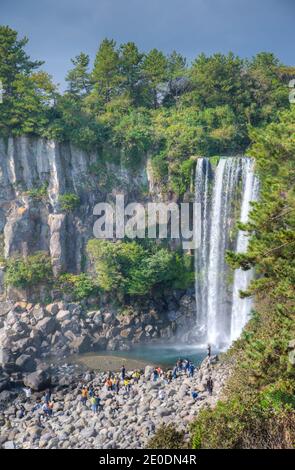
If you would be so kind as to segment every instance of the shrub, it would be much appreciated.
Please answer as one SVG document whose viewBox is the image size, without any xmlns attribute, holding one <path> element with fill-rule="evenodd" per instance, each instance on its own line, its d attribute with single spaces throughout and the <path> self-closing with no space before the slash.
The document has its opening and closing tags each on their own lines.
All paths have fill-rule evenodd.
<svg viewBox="0 0 295 470">
<path fill-rule="evenodd" d="M 150 439 L 148 443 L 147 448 L 152 449 L 179 449 L 188 448 L 188 444 L 184 441 L 184 432 L 176 430 L 175 426 L 172 424 L 164 425 L 160 426 L 155 435 Z"/>
<path fill-rule="evenodd" d="M 60 195 L 59 198 L 59 203 L 62 210 L 66 212 L 71 212 L 73 211 L 79 206 L 80 202 L 80 197 L 73 193 L 65 193 L 67 194 Z"/>
<path fill-rule="evenodd" d="M 94 281 L 87 273 L 82 273 L 78 275 L 70 274 L 67 273 L 60 276 L 58 282 L 59 287 L 61 288 L 63 292 L 73 294 L 75 300 L 81 300 L 88 297 L 93 295 L 97 295 L 99 291 L 97 284 L 96 285 Z"/>
<path fill-rule="evenodd" d="M 47 199 L 48 195 L 47 191 L 48 189 L 48 183 L 44 183 L 42 186 L 35 188 L 33 188 L 27 191 L 27 195 L 32 198 L 36 200 L 42 200 Z"/>
<path fill-rule="evenodd" d="M 49 255 L 43 252 L 39 252 L 25 258 L 20 257 L 14 258 L 10 258 L 6 263 L 5 281 L 7 285 L 9 285 L 20 288 L 25 288 L 30 287 L 44 283 L 52 282 L 53 276 L 51 262 Z"/>
<path fill-rule="evenodd" d="M 97 275 L 97 280 L 100 287 L 106 291 L 110 291 L 116 289 L 126 294 L 143 296 L 149 294 L 153 288 L 167 286 L 172 287 L 185 288 L 193 282 L 193 274 L 190 268 L 187 257 L 176 252 L 170 251 L 166 248 L 147 245 L 146 247 L 136 242 L 119 242 L 115 243 L 104 240 L 89 240 L 87 248 L 89 253 L 94 263 Z"/>
</svg>

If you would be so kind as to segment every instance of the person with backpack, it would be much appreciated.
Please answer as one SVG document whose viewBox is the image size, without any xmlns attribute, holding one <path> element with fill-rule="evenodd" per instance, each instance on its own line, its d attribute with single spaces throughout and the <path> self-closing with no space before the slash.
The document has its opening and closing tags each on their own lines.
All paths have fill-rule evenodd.
<svg viewBox="0 0 295 470">
<path fill-rule="evenodd" d="M 152 377 L 153 375 L 153 381 L 155 382 L 157 381 L 159 377 L 159 373 L 157 369 L 155 368 L 153 371 Z"/>
</svg>

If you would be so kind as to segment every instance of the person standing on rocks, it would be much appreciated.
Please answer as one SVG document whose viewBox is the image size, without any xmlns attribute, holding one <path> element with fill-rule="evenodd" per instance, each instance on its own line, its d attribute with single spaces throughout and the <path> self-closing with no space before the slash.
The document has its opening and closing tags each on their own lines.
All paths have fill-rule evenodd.
<svg viewBox="0 0 295 470">
<path fill-rule="evenodd" d="M 207 355 L 209 359 L 211 356 L 211 346 L 212 345 L 208 344 L 207 349 L 208 352 Z"/>
<path fill-rule="evenodd" d="M 213 390 L 213 381 L 211 376 L 210 375 L 207 381 L 207 389 L 209 393 L 210 396 L 212 396 Z"/>
<path fill-rule="evenodd" d="M 51 401 L 48 403 L 48 416 L 52 417 L 51 416 L 53 415 L 53 411 L 54 403 L 55 402 Z"/>
<path fill-rule="evenodd" d="M 25 392 L 26 400 L 29 404 L 31 401 L 32 392 L 30 387 L 25 387 L 24 389 L 23 387 L 24 394 Z"/>
<path fill-rule="evenodd" d="M 87 402 L 88 396 L 88 391 L 86 386 L 83 386 L 81 394 L 81 403 L 85 406 Z"/>
<path fill-rule="evenodd" d="M 117 395 L 119 394 L 120 386 L 120 378 L 118 377 L 117 376 L 114 382 L 114 389 Z"/>
<path fill-rule="evenodd" d="M 127 377 L 125 377 L 124 382 L 124 384 L 126 392 L 128 392 L 129 393 L 131 388 L 130 379 Z"/>
<path fill-rule="evenodd" d="M 195 367 L 193 363 L 191 361 L 189 364 L 188 373 L 189 377 L 193 377 L 194 375 Z"/>
<path fill-rule="evenodd" d="M 173 369 L 172 373 L 172 377 L 173 379 L 177 379 L 177 374 L 178 368 L 177 364 Z"/>
<path fill-rule="evenodd" d="M 94 413 L 97 413 L 99 404 L 99 397 L 95 396 L 94 395 L 91 399 L 91 408 Z"/>
<path fill-rule="evenodd" d="M 124 382 L 125 377 L 126 373 L 126 369 L 124 365 L 122 365 L 121 370 L 121 380 Z"/>
<path fill-rule="evenodd" d="M 46 394 L 45 392 L 44 399 L 45 403 L 49 404 L 51 400 L 51 393 L 50 389 L 47 389 Z"/>
<path fill-rule="evenodd" d="M 113 387 L 113 383 L 111 378 L 108 378 L 106 381 L 105 386 L 106 384 L 107 391 L 112 391 Z"/>
<path fill-rule="evenodd" d="M 159 376 L 158 368 L 157 370 L 156 367 L 153 371 L 153 381 L 156 382 L 158 380 Z"/>
<path fill-rule="evenodd" d="M 165 379 L 167 384 L 171 383 L 173 376 L 173 374 L 171 370 L 169 370 L 165 375 Z"/>
<path fill-rule="evenodd" d="M 132 376 L 133 379 L 135 384 L 137 384 L 139 381 L 140 376 L 140 372 L 137 370 L 135 371 L 134 372 Z"/>
</svg>

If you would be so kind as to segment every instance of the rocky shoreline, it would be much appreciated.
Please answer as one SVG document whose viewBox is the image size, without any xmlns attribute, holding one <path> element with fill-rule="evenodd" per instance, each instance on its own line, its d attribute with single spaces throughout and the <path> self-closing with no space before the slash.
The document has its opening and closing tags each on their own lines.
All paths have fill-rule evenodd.
<svg viewBox="0 0 295 470">
<path fill-rule="evenodd" d="M 108 373 L 98 372 L 91 379 L 81 372 L 78 365 L 70 365 L 56 368 L 52 376 L 52 384 L 53 416 L 44 418 L 42 408 L 34 410 L 36 403 L 42 402 L 43 392 L 33 392 L 31 399 L 27 400 L 23 391 L 4 391 L 0 393 L 0 446 L 5 449 L 36 449 L 40 448 L 53 449 L 57 448 L 108 449 L 145 448 L 149 440 L 161 425 L 172 423 L 180 430 L 185 431 L 185 439 L 189 442 L 189 425 L 204 406 L 213 407 L 221 395 L 223 386 L 230 374 L 230 367 L 214 358 L 210 360 L 206 357 L 192 378 L 182 372 L 168 384 L 162 377 L 155 382 L 152 377 L 153 366 L 146 366 L 136 384 L 132 379 L 130 391 L 126 391 L 122 385 L 118 394 L 113 391 L 108 391 L 105 385 Z M 101 406 L 96 413 L 92 411 L 89 399 L 85 406 L 81 403 L 81 388 L 83 384 L 92 385 L 98 389 Z M 209 376 L 213 379 L 213 393 L 211 397 L 205 387 Z M 198 391 L 198 399 L 192 399 L 191 391 Z M 22 418 L 20 410 L 23 406 L 24 417 Z M 132 371 L 128 371 L 128 375 L 132 376 Z M 33 385 L 27 381 L 26 385 Z"/>
<path fill-rule="evenodd" d="M 61 357 L 95 351 L 129 350 L 133 345 L 162 340 L 167 342 L 176 336 L 184 330 L 190 331 L 190 324 L 195 322 L 195 301 L 193 296 L 175 291 L 165 308 L 161 308 L 151 302 L 144 308 L 140 306 L 118 311 L 112 304 L 106 304 L 99 308 L 85 302 L 58 301 L 47 305 L 35 304 L 23 301 L 14 303 L 10 301 L 0 302 L 0 364 L 8 372 L 22 372 L 26 373 L 35 371 L 46 358 L 53 356 Z"/>
</svg>

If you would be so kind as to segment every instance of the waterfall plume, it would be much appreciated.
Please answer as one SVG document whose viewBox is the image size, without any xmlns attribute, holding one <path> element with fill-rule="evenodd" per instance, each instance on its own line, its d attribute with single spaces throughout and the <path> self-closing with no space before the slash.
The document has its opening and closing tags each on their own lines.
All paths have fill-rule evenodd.
<svg viewBox="0 0 295 470">
<path fill-rule="evenodd" d="M 235 226 L 238 219 L 246 223 L 251 203 L 257 193 L 257 186 L 254 174 L 254 163 L 251 158 L 243 157 L 221 157 L 215 167 L 211 165 L 210 158 L 199 158 L 196 165 L 195 188 L 195 201 L 201 204 L 201 244 L 195 255 L 195 267 L 196 279 L 195 283 L 197 316 L 197 332 L 200 342 L 207 342 L 218 347 L 224 347 L 239 336 L 248 318 L 252 302 L 248 299 L 241 299 L 238 292 L 246 288 L 253 274 L 251 271 L 247 272 L 240 270 L 234 271 L 233 282 L 230 281 L 231 271 L 225 261 L 226 249 L 242 252 L 247 249 L 247 237 L 241 230 L 236 234 Z"/>
</svg>

